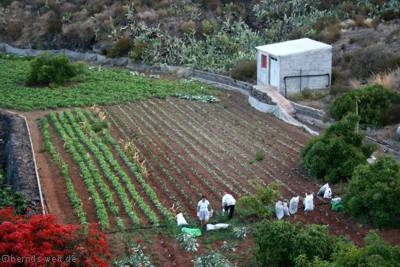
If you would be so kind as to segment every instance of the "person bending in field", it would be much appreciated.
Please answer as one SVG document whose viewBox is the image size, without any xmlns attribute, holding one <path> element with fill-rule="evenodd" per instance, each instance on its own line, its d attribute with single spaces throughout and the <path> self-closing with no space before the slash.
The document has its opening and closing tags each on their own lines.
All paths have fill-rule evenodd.
<svg viewBox="0 0 400 267">
<path fill-rule="evenodd" d="M 201 199 L 198 203 L 197 208 L 197 215 L 201 223 L 202 228 L 203 227 L 208 223 L 212 210 L 212 209 L 208 200 L 207 201 L 204 195 L 203 195 Z"/>
<path fill-rule="evenodd" d="M 231 220 L 234 214 L 234 210 L 236 202 L 235 198 L 230 194 L 229 194 L 226 192 L 225 191 L 222 200 L 222 204 L 223 212 L 228 212 L 228 218 Z"/>
</svg>

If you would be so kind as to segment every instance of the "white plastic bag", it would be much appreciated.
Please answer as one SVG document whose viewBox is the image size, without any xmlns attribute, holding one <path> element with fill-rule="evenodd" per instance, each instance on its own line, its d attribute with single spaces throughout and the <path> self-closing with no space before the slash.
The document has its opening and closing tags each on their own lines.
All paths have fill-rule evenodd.
<svg viewBox="0 0 400 267">
<path fill-rule="evenodd" d="M 229 228 L 230 225 L 225 223 L 217 223 L 219 224 L 215 224 L 215 228 L 216 230 L 221 229 L 225 229 Z"/>
<path fill-rule="evenodd" d="M 323 196 L 325 192 L 326 189 L 329 188 L 329 184 L 327 183 L 323 185 L 319 190 L 317 195 L 319 196 Z"/>
<path fill-rule="evenodd" d="M 206 229 L 207 227 L 207 231 L 215 230 L 215 226 L 212 224 L 207 224 Z"/>
<path fill-rule="evenodd" d="M 332 197 L 332 191 L 330 187 L 328 187 L 325 191 L 323 197 L 323 198 L 327 199 L 331 199 Z"/>
<path fill-rule="evenodd" d="M 290 214 L 294 214 L 297 213 L 299 201 L 300 197 L 298 196 L 296 197 L 292 197 L 289 203 L 289 210 Z"/>
<path fill-rule="evenodd" d="M 304 205 L 305 207 L 304 211 L 313 211 L 314 207 L 313 200 L 313 194 L 307 195 L 307 193 L 304 201 Z"/>
<path fill-rule="evenodd" d="M 230 225 L 228 224 L 222 223 L 218 223 L 220 224 L 214 224 L 216 225 L 211 224 L 207 224 L 206 229 L 207 227 L 207 231 L 217 230 L 221 229 L 225 229 L 229 228 Z"/>
<path fill-rule="evenodd" d="M 188 224 L 183 215 L 183 213 L 180 213 L 176 215 L 177 225 L 180 226 L 184 225 L 188 225 Z"/>
<path fill-rule="evenodd" d="M 283 207 L 284 215 L 286 216 L 290 216 L 288 205 L 288 203 L 287 202 L 283 202 Z"/>
<path fill-rule="evenodd" d="M 275 206 L 276 217 L 280 220 L 281 219 L 284 217 L 284 213 L 282 201 L 278 201 Z"/>
</svg>

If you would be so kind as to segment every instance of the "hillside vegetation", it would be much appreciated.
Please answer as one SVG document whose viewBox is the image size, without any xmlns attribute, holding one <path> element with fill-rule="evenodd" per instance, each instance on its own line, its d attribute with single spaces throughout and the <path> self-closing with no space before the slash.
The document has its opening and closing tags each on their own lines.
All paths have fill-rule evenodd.
<svg viewBox="0 0 400 267">
<path fill-rule="evenodd" d="M 66 48 L 88 50 L 92 49 L 112 57 L 126 55 L 139 62 L 154 63 L 160 62 L 178 65 L 185 64 L 204 69 L 222 72 L 229 70 L 242 60 L 254 59 L 255 54 L 254 47 L 261 44 L 268 43 L 307 36 L 330 43 L 334 42 L 340 37 L 342 28 L 347 26 L 339 23 L 350 18 L 354 21 L 353 27 L 373 27 L 382 22 L 398 19 L 400 15 L 400 3 L 394 0 L 312 1 L 253 0 L 249 1 L 205 0 L 190 1 L 176 0 L 151 1 L 145 0 L 121 1 L 98 0 L 82 1 L 77 0 L 69 1 L 43 0 L 28 1 L 24 0 L 16 1 L 6 0 L 1 2 L 0 15 L 0 41 L 5 41 L 21 47 L 46 48 Z"/>
</svg>

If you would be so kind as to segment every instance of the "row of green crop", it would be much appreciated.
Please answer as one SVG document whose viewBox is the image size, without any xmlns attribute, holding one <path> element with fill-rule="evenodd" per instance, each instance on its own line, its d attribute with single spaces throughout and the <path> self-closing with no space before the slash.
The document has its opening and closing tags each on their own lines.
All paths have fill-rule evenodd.
<svg viewBox="0 0 400 267">
<path fill-rule="evenodd" d="M 114 200 L 114 194 L 103 178 L 95 163 L 86 149 L 79 141 L 75 141 L 75 147 L 77 151 L 80 155 L 86 164 L 94 181 L 100 192 L 111 212 L 116 219 L 116 222 L 119 229 L 124 229 L 124 225 L 123 221 L 120 216 L 120 211 Z M 77 138 L 74 134 L 73 129 L 69 127 L 69 123 L 66 119 L 64 113 L 59 113 L 59 118 L 66 132 L 71 138 L 75 140 Z"/>
<path fill-rule="evenodd" d="M 221 137 L 218 133 L 214 133 L 212 128 L 208 128 L 202 127 L 201 119 L 206 116 L 205 112 L 202 112 L 201 107 L 194 108 L 196 105 L 185 106 L 188 110 L 182 108 L 169 101 L 170 106 L 174 108 L 173 113 L 174 115 L 178 116 L 179 120 L 184 121 L 194 129 L 196 129 L 196 134 L 208 140 L 211 143 L 210 150 L 217 147 L 233 157 L 237 156 L 237 162 L 249 162 L 249 155 L 255 155 L 256 151 L 249 149 L 255 146 L 251 139 L 241 139 L 236 136 L 247 136 L 250 132 L 237 131 L 234 126 L 229 128 L 233 135 Z M 279 181 L 293 176 L 292 174 L 285 171 L 286 170 L 290 170 L 292 168 L 281 157 L 285 158 L 285 156 L 282 152 L 278 158 L 269 148 L 258 147 L 271 158 L 268 162 L 270 169 L 261 167 L 256 164 L 251 167 L 257 169 L 269 177 L 276 181 Z M 235 121 L 237 117 L 242 115 L 232 111 L 230 109 L 223 112 L 221 112 L 221 117 L 215 118 L 222 125 L 226 124 L 227 121 Z M 252 129 L 251 134 L 255 131 L 250 122 L 246 122 L 246 129 Z M 293 177 L 291 183 L 296 182 L 300 184 L 297 177 Z M 229 143 L 229 149 L 226 144 L 226 139 L 233 140 L 235 141 Z M 293 191 L 289 186 L 284 185 L 289 191 Z M 263 123 L 259 127 L 265 127 L 270 128 Z M 191 113 L 190 119 L 186 114 Z M 285 168 L 280 168 L 281 164 Z M 246 121 L 243 117 L 242 122 Z M 265 137 L 259 136 L 260 139 Z M 257 179 L 257 182 L 262 182 Z"/>
<path fill-rule="evenodd" d="M 57 151 L 53 143 L 52 144 L 52 139 L 49 130 L 49 124 L 48 119 L 44 117 L 40 119 L 40 127 L 42 131 L 43 140 L 44 142 L 44 146 L 45 150 L 49 153 L 53 161 L 57 163 L 61 170 L 61 174 L 63 175 L 66 186 L 68 196 L 71 202 L 75 212 L 79 220 L 81 225 L 87 225 L 87 215 L 84 209 L 83 210 L 83 205 L 81 200 L 78 194 L 75 190 L 71 176 L 70 177 L 69 167 L 62 157 Z"/>
<path fill-rule="evenodd" d="M 194 82 L 189 84 L 178 81 L 171 81 L 152 79 L 140 76 L 134 76 L 127 70 L 112 68 L 92 68 L 85 65 L 83 68 L 84 72 L 71 80 L 74 82 L 64 86 L 35 88 L 26 86 L 20 82 L 26 80 L 30 69 L 30 58 L 19 58 L 3 56 L 3 58 L 0 53 L 0 107 L 25 111 L 41 109 L 53 109 L 61 107 L 79 107 L 83 106 L 114 104 L 132 101 L 142 100 L 154 97 L 164 98 L 168 96 L 172 96 L 178 93 L 193 95 L 214 94 L 214 91 L 198 82 Z"/>
<path fill-rule="evenodd" d="M 87 154 L 90 152 L 96 160 L 105 177 L 110 181 L 119 198 L 120 199 L 126 213 L 127 213 L 133 224 L 139 225 L 141 222 L 138 216 L 132 207 L 131 201 L 126 193 L 124 188 L 120 182 L 120 179 L 114 174 L 102 153 L 99 150 L 80 128 L 79 124 L 77 124 L 71 112 L 60 112 L 59 115 L 65 126 L 68 130 L 69 136 L 76 138 L 77 145 L 81 147 L 85 150 Z M 87 148 L 87 149 L 81 144 L 83 143 Z M 96 166 L 94 162 L 92 166 Z"/>
<path fill-rule="evenodd" d="M 176 178 L 172 176 L 169 172 L 165 167 L 159 158 L 159 155 L 162 155 L 160 151 L 156 153 L 153 153 L 152 161 L 158 166 L 161 173 L 160 174 L 167 178 L 170 186 L 174 184 L 174 187 L 185 200 L 192 206 L 195 206 L 192 198 L 188 196 L 187 192 L 184 189 L 181 184 L 176 182 Z M 133 134 L 132 125 L 127 123 L 126 121 L 121 118 L 125 116 L 120 116 L 114 112 L 112 108 L 105 109 L 108 118 L 111 120 L 115 127 L 128 141 Z M 176 195 L 176 194 L 171 192 L 168 187 L 165 180 L 158 176 L 154 166 L 150 164 L 149 167 L 153 170 L 152 174 L 152 178 L 156 180 L 162 191 L 166 193 L 168 197 L 175 206 L 181 211 L 185 211 L 184 207 Z M 144 142 L 140 142 L 140 146 L 144 149 L 141 151 L 139 146 L 137 146 L 140 154 L 144 155 L 144 151 L 151 153 L 151 148 Z"/>
<path fill-rule="evenodd" d="M 237 119 L 237 115 L 242 117 L 241 121 L 244 125 L 244 127 L 231 127 L 229 132 L 226 133 L 231 135 L 230 139 L 233 140 L 232 145 L 237 147 L 238 151 L 242 150 L 242 151 L 247 153 L 247 155 L 254 155 L 259 150 L 266 154 L 271 159 L 268 163 L 270 164 L 272 169 L 273 169 L 285 177 L 290 177 L 297 180 L 289 170 L 292 168 L 287 162 L 297 163 L 296 158 L 298 156 L 297 152 L 290 155 L 290 149 L 286 151 L 287 146 L 281 147 L 274 142 L 270 145 L 276 149 L 272 150 L 271 147 L 261 146 L 255 148 L 253 140 L 238 137 L 251 135 L 262 140 L 265 138 L 265 132 L 261 131 L 265 127 L 265 123 L 261 125 L 260 129 L 258 129 L 261 133 L 257 133 L 257 128 L 256 128 L 245 117 L 230 109 L 231 110 L 225 110 L 219 114 L 222 115 L 215 118 L 218 124 L 220 124 Z M 201 107 L 194 109 L 194 105 L 187 108 L 195 114 L 194 116 L 199 116 L 201 112 Z M 274 140 L 278 140 L 284 134 L 277 134 L 273 136 Z M 273 152 L 280 151 L 285 152 L 278 154 Z M 257 121 L 257 117 L 256 117 L 250 121 Z M 250 114 L 247 118 L 251 118 Z"/>
<path fill-rule="evenodd" d="M 90 125 L 86 120 L 83 114 L 77 116 L 81 120 L 79 125 L 71 112 L 66 112 L 69 121 L 74 128 L 80 139 L 96 157 L 107 178 L 112 182 L 119 195 L 124 207 L 129 203 L 128 197 L 123 188 L 119 180 L 121 179 L 125 184 L 128 191 L 135 201 L 135 202 L 148 218 L 152 224 L 159 224 L 159 219 L 152 209 L 149 207 L 141 196 L 137 191 L 130 178 L 125 172 L 115 158 L 110 150 L 90 127 Z M 85 129 L 90 138 L 83 132 L 82 128 Z M 82 126 L 86 124 L 86 128 Z"/>
<path fill-rule="evenodd" d="M 221 144 L 214 141 L 215 138 L 211 138 L 203 133 L 203 127 L 198 127 L 194 128 L 188 123 L 181 123 L 187 121 L 187 119 L 179 116 L 178 112 L 168 112 L 163 108 L 159 108 L 153 101 L 148 101 L 149 107 L 155 114 L 163 115 L 165 117 L 159 117 L 159 120 L 164 121 L 169 121 L 173 127 L 181 130 L 176 131 L 177 135 L 187 143 L 193 143 L 193 149 L 200 150 L 196 146 L 201 146 L 205 149 L 207 149 L 208 154 L 216 159 L 220 159 L 224 161 L 224 165 L 228 167 L 232 172 L 236 172 L 240 178 L 245 180 L 249 179 L 248 174 L 242 172 L 241 169 L 247 171 L 259 184 L 266 185 L 264 181 L 247 163 L 247 161 L 240 159 L 240 153 L 232 153 L 231 149 L 226 149 L 226 146 L 222 146 Z M 235 164 L 241 165 L 239 168 L 233 165 L 229 160 L 225 160 L 221 157 L 221 153 L 216 152 L 215 150 L 218 150 L 228 157 L 229 159 L 233 159 Z M 206 141 L 211 141 L 211 145 L 207 145 Z M 174 113 L 174 116 L 170 115 Z"/>
<path fill-rule="evenodd" d="M 188 196 L 187 192 L 181 185 L 182 181 L 196 194 L 200 197 L 201 193 L 196 185 L 192 183 L 187 174 L 183 173 L 181 167 L 177 165 L 175 160 L 170 157 L 166 151 L 157 144 L 157 140 L 153 139 L 150 135 L 144 134 L 141 128 L 137 127 L 138 123 L 132 119 L 130 112 L 129 113 L 120 107 L 118 107 L 128 121 L 134 126 L 136 130 L 137 128 L 141 134 L 141 137 L 147 140 L 148 144 L 151 144 L 151 147 L 155 148 L 158 151 L 154 155 L 154 157 L 157 157 L 157 154 L 162 155 L 164 160 L 168 162 L 168 167 L 174 170 L 178 174 L 181 179 L 177 179 L 170 175 L 167 175 L 167 178 L 172 178 L 171 181 L 173 182 L 174 186 L 178 188 L 182 192 L 183 196 Z M 209 184 L 211 183 L 207 180 L 204 182 Z M 168 147 L 172 152 L 171 147 Z M 156 133 L 153 130 L 152 132 Z"/>
<path fill-rule="evenodd" d="M 181 131 L 175 131 L 176 135 L 171 136 L 176 138 L 176 142 L 179 146 L 183 148 L 187 147 L 193 150 L 197 153 L 198 161 L 201 165 L 205 167 L 210 166 L 214 166 L 216 161 L 211 159 L 210 156 L 211 147 L 206 148 L 206 153 L 197 146 L 193 144 L 194 140 L 190 138 L 186 138 L 184 134 L 181 133 Z M 170 126 L 171 122 L 165 119 L 160 116 L 160 112 L 167 116 L 168 119 L 170 118 L 170 115 L 165 112 L 162 108 L 156 110 L 159 112 L 157 112 L 153 109 L 156 107 L 149 107 L 147 103 L 143 103 L 144 112 L 149 114 L 151 113 L 153 118 L 157 119 L 160 123 L 157 125 L 165 125 L 166 129 L 172 128 L 176 128 L 175 124 Z M 228 169 L 221 168 L 217 170 L 222 173 L 226 180 L 227 181 L 231 181 L 233 187 L 240 187 L 239 181 L 234 177 L 228 173 Z M 230 171 L 233 173 L 243 181 L 247 181 L 248 177 L 244 174 L 238 168 L 232 167 Z M 241 192 L 249 193 L 248 189 L 241 187 L 242 188 Z M 229 166 L 229 162 L 223 161 L 224 165 Z M 216 159 L 220 160 L 221 158 L 217 155 Z M 211 173 L 215 173 L 212 169 Z M 240 192 L 234 192 L 237 194 Z"/>
<path fill-rule="evenodd" d="M 113 146 L 118 154 L 125 164 L 129 169 L 135 176 L 135 177 L 142 187 L 152 202 L 154 204 L 164 217 L 170 220 L 173 219 L 171 212 L 161 204 L 156 193 L 150 185 L 144 179 L 139 167 L 139 162 L 132 162 L 126 154 L 124 150 L 112 136 L 108 129 L 103 129 L 102 133 L 106 142 L 111 146 Z M 76 113 L 80 120 L 87 122 L 87 116 L 91 121 L 93 123 L 100 121 L 94 117 L 92 113 L 86 113 L 86 117 L 85 116 L 80 110 L 77 110 Z M 92 130 L 90 135 L 94 138 L 98 138 Z"/>
<path fill-rule="evenodd" d="M 195 168 L 185 160 L 184 155 L 189 157 L 192 161 L 198 164 L 216 181 L 225 186 L 232 192 L 239 195 L 239 192 L 247 193 L 247 189 L 241 186 L 239 182 L 233 177 L 227 173 L 223 168 L 215 169 L 215 164 L 208 159 L 207 157 L 203 157 L 201 153 L 198 153 L 195 155 L 183 144 L 178 139 L 176 143 L 185 153 L 182 155 L 167 142 L 164 137 L 159 134 L 160 130 L 155 129 L 154 127 L 160 127 L 160 125 L 156 122 L 154 117 L 150 116 L 145 112 L 139 109 L 135 112 L 128 106 L 127 106 L 133 116 L 140 120 L 143 125 L 152 131 L 157 138 L 167 147 L 173 151 L 178 158 L 187 166 L 196 177 L 200 178 L 202 183 L 206 185 L 209 189 L 217 194 L 220 194 L 220 192 L 216 186 L 196 168 Z M 218 174 L 217 171 L 218 171 L 223 175 Z"/>
<path fill-rule="evenodd" d="M 103 229 L 110 227 L 109 218 L 104 203 L 98 192 L 97 192 L 94 180 L 90 173 L 90 171 L 86 165 L 82 157 L 78 152 L 76 148 L 77 140 L 70 137 L 68 135 L 64 129 L 65 121 L 61 123 L 57 116 L 53 111 L 50 115 L 50 119 L 53 124 L 56 131 L 63 141 L 66 151 L 70 153 L 75 163 L 79 168 L 84 182 L 89 193 L 93 201 L 97 218 L 100 225 Z"/>
</svg>

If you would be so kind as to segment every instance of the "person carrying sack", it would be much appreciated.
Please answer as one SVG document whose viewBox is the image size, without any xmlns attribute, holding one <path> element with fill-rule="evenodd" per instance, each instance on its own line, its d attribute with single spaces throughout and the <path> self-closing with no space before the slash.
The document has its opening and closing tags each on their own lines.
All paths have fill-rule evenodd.
<svg viewBox="0 0 400 267">
<path fill-rule="evenodd" d="M 206 225 L 207 224 L 210 217 L 210 213 L 212 212 L 212 209 L 208 200 L 207 201 L 204 195 L 203 195 L 201 199 L 198 203 L 197 208 L 197 215 L 201 223 L 201 225 L 202 227 Z"/>
<path fill-rule="evenodd" d="M 234 210 L 236 202 L 235 198 L 230 194 L 229 194 L 226 192 L 224 192 L 224 195 L 222 199 L 222 204 L 223 212 L 228 212 L 228 218 L 231 219 L 232 219 L 234 214 Z"/>
</svg>

